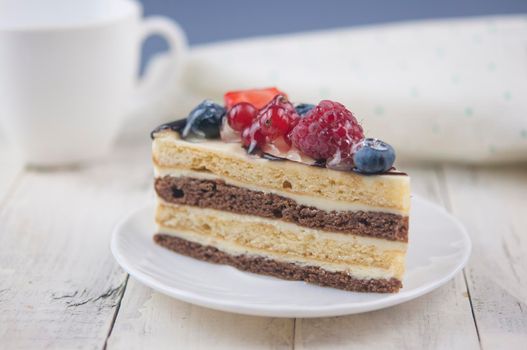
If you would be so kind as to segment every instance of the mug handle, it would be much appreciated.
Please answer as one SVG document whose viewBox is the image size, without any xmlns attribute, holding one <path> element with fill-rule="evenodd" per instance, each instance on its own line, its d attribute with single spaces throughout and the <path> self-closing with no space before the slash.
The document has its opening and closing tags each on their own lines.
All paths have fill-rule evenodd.
<svg viewBox="0 0 527 350">
<path fill-rule="evenodd" d="M 146 82 L 143 77 L 138 79 L 136 90 L 133 96 L 130 107 L 132 112 L 144 111 L 154 106 L 166 93 L 170 91 L 181 73 L 188 49 L 188 42 L 184 30 L 174 21 L 166 17 L 160 16 L 152 16 L 143 20 L 140 36 L 141 46 L 147 38 L 153 35 L 158 35 L 164 38 L 169 46 L 168 55 L 168 62 L 162 66 L 161 71 L 156 74 L 156 79 Z"/>
</svg>

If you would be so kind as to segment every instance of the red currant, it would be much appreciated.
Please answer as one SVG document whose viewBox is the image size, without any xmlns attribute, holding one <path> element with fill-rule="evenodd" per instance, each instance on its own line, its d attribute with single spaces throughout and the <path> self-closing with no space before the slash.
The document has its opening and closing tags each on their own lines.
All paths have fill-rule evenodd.
<svg viewBox="0 0 527 350">
<path fill-rule="evenodd" d="M 280 136 L 287 135 L 297 124 L 300 118 L 292 104 L 288 101 L 286 97 L 282 95 L 278 95 L 260 111 L 257 117 L 261 127 L 263 134 L 273 140 Z"/>
<path fill-rule="evenodd" d="M 235 105 L 231 108 L 227 114 L 227 120 L 232 129 L 242 132 L 241 131 L 251 125 L 258 113 L 258 110 L 251 104 L 247 102 L 242 102 Z"/>
<path fill-rule="evenodd" d="M 260 126 L 258 122 L 254 122 L 250 127 L 244 129 L 241 136 L 242 145 L 247 148 L 248 152 L 251 153 L 257 147 L 261 146 L 265 143 L 266 137 L 262 134 Z"/>
</svg>

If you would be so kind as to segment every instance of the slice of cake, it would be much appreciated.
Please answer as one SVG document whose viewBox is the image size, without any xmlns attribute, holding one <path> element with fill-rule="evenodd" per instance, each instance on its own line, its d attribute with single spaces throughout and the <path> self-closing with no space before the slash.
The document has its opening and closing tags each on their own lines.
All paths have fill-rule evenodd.
<svg viewBox="0 0 527 350">
<path fill-rule="evenodd" d="M 338 103 L 323 101 L 316 107 L 304 104 L 293 106 L 281 92 L 274 88 L 227 93 L 225 107 L 206 100 L 190 113 L 187 119 L 164 125 L 153 131 L 153 159 L 155 170 L 155 188 L 158 199 L 155 219 L 158 226 L 154 239 L 159 245 L 196 259 L 233 266 L 241 270 L 347 290 L 365 292 L 396 292 L 401 288 L 408 240 L 408 218 L 410 201 L 409 176 L 391 168 L 395 157 L 392 147 L 379 140 L 364 138 L 362 129 L 351 113 Z"/>
</svg>

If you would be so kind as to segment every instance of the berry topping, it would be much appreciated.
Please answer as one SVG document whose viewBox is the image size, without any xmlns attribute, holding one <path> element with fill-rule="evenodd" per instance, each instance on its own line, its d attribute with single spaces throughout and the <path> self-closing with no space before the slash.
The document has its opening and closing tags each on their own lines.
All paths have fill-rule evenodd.
<svg viewBox="0 0 527 350">
<path fill-rule="evenodd" d="M 228 109 L 241 102 L 247 102 L 259 109 L 263 108 L 266 104 L 270 102 L 275 96 L 280 94 L 285 96 L 285 94 L 276 88 L 272 87 L 271 88 L 257 89 L 234 91 L 227 92 L 224 96 L 225 107 Z"/>
<path fill-rule="evenodd" d="M 181 137 L 186 138 L 191 135 L 198 137 L 211 139 L 220 137 L 220 128 L 222 120 L 226 112 L 223 107 L 209 100 L 205 100 L 197 106 L 191 111 L 186 120 L 186 124 L 181 133 Z"/>
<path fill-rule="evenodd" d="M 360 141 L 354 148 L 353 160 L 355 165 L 355 170 L 362 173 L 370 174 L 386 172 L 391 168 L 395 160 L 395 152 L 392 146 L 378 139 L 371 138 L 367 138 Z"/>
<path fill-rule="evenodd" d="M 297 112 L 300 116 L 303 116 L 313 109 L 316 106 L 312 104 L 301 103 L 301 104 L 296 105 L 295 108 Z"/>
<path fill-rule="evenodd" d="M 302 103 L 295 106 L 289 101 L 286 95 L 276 88 L 267 88 L 227 92 L 224 97 L 226 108 L 206 99 L 193 109 L 186 119 L 179 120 L 159 126 L 150 134 L 153 139 L 157 133 L 167 129 L 177 131 L 183 139 L 190 136 L 209 139 L 221 137 L 224 142 L 240 142 L 249 154 L 255 154 L 271 160 L 288 160 L 314 166 L 325 167 L 342 171 L 352 171 L 368 174 L 382 173 L 390 170 L 395 160 L 394 148 L 380 140 L 372 138 L 364 138 L 363 130 L 353 114 L 340 103 L 327 100 L 323 100 L 317 105 Z"/>
<path fill-rule="evenodd" d="M 242 145 L 246 148 L 248 153 L 252 153 L 258 148 L 262 146 L 265 142 L 265 136 L 262 134 L 260 126 L 258 122 L 254 122 L 251 126 L 243 130 L 241 138 Z"/>
<path fill-rule="evenodd" d="M 230 126 L 233 130 L 241 132 L 252 124 L 258 113 L 258 109 L 251 104 L 247 102 L 240 102 L 232 107 L 227 114 L 227 120 Z"/>
<path fill-rule="evenodd" d="M 318 160 L 337 159 L 347 159 L 351 157 L 353 144 L 364 138 L 363 130 L 351 112 L 345 108 L 342 104 L 327 100 L 323 100 L 304 117 L 299 121 L 297 126 L 293 129 L 290 135 L 293 145 L 305 154 Z"/>
<path fill-rule="evenodd" d="M 267 137 L 270 142 L 281 136 L 286 137 L 288 143 L 291 143 L 289 139 L 285 136 L 295 127 L 299 120 L 299 116 L 293 106 L 284 95 L 277 95 L 274 99 L 267 104 L 259 113 L 257 118 L 260 125 L 262 134 Z"/>
</svg>

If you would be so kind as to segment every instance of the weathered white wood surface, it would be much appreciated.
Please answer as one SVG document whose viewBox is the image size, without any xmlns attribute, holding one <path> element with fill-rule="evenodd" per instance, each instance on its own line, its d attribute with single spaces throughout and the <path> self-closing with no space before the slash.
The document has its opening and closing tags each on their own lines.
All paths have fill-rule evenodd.
<svg viewBox="0 0 527 350">
<path fill-rule="evenodd" d="M 169 298 L 142 285 L 130 278 L 113 330 L 108 343 L 108 349 L 291 349 L 293 345 L 294 320 L 239 315 L 206 309 Z"/>
<path fill-rule="evenodd" d="M 527 168 L 475 169 L 456 166 L 410 168 L 415 192 L 445 206 L 465 223 L 474 242 L 474 252 L 467 270 L 443 287 L 419 299 L 391 308 L 361 315 L 316 319 L 278 319 L 234 315 L 190 305 L 162 295 L 130 279 L 115 263 L 109 251 L 110 232 L 121 216 L 146 201 L 152 194 L 148 147 L 121 149 L 111 159 L 82 168 L 43 172 L 34 169 L 0 172 L 0 236 L 0 348 L 109 349 L 177 348 L 188 349 L 226 348 L 231 349 L 283 349 L 292 348 L 323 349 L 354 348 L 367 349 L 390 348 L 429 349 L 500 349 L 505 343 L 508 349 L 524 349 L 527 342 L 526 288 L 527 264 Z"/>
<path fill-rule="evenodd" d="M 451 210 L 466 226 L 473 242 L 473 252 L 468 266 L 465 270 L 474 313 L 483 349 L 527 349 L 527 166 L 520 167 L 476 169 L 465 167 L 446 167 L 444 174 L 450 201 Z"/>
<path fill-rule="evenodd" d="M 0 349 L 70 349 L 74 348 L 97 349 L 102 348 L 112 325 L 116 310 L 128 277 L 114 261 L 109 251 L 109 242 L 111 231 L 117 219 L 145 201 L 151 184 L 147 154 L 139 162 L 137 154 L 129 153 L 117 155 L 112 159 L 84 168 L 72 169 L 58 169 L 46 172 L 26 171 L 15 183 L 15 187 L 8 192 L 0 207 Z"/>
</svg>

